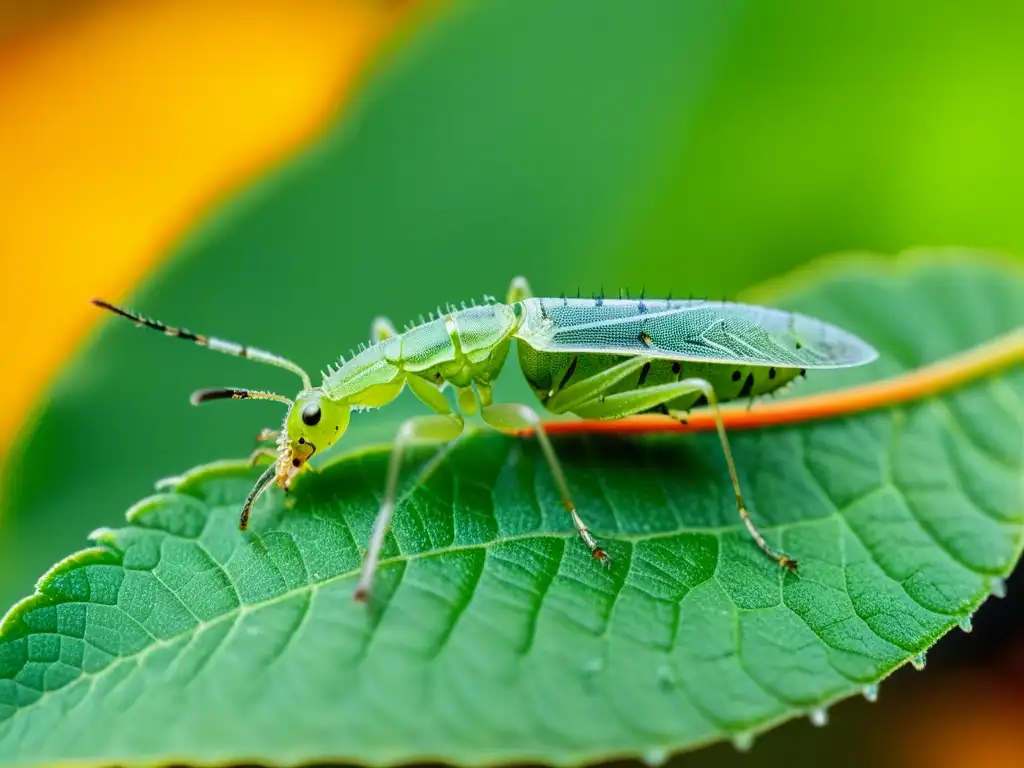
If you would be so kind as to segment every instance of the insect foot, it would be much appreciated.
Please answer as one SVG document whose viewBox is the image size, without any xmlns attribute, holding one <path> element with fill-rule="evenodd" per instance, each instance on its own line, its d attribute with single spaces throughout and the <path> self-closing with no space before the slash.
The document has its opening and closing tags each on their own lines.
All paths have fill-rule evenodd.
<svg viewBox="0 0 1024 768">
<path fill-rule="evenodd" d="M 778 559 L 779 566 L 790 572 L 795 573 L 798 571 L 798 562 L 794 559 L 782 553 Z"/>
</svg>

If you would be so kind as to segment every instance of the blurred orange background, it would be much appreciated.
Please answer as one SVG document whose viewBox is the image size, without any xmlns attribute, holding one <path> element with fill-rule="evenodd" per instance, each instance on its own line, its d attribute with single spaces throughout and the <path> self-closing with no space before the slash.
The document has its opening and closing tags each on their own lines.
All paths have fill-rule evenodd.
<svg viewBox="0 0 1024 768">
<path fill-rule="evenodd" d="M 0 118 L 0 251 L 3 255 L 4 300 L 0 306 L 0 327 L 5 329 L 5 356 L 18 375 L 0 379 L 0 456 L 4 455 L 42 388 L 96 317 L 82 286 L 116 299 L 153 268 L 172 241 L 214 201 L 307 140 L 335 112 L 380 40 L 414 3 L 316 0 L 169 0 L 142 3 L 90 0 L 44 4 L 28 10 L 13 3 L 0 10 Z"/>
</svg>

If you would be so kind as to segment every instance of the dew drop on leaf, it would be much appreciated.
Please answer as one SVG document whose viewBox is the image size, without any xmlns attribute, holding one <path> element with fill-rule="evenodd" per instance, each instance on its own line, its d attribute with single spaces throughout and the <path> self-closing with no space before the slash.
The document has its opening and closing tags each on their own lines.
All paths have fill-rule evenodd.
<svg viewBox="0 0 1024 768">
<path fill-rule="evenodd" d="M 817 708 L 809 712 L 809 719 L 812 725 L 816 727 L 824 727 L 828 722 L 828 714 L 826 708 Z"/>
<path fill-rule="evenodd" d="M 970 633 L 973 629 L 972 618 L 970 615 L 965 615 L 958 618 L 958 625 L 962 631 L 966 633 Z"/>
<path fill-rule="evenodd" d="M 877 702 L 879 693 L 879 684 L 870 684 L 864 686 L 861 690 L 863 697 L 869 702 L 873 703 Z"/>
<path fill-rule="evenodd" d="M 668 751 L 661 747 L 654 747 L 645 751 L 642 756 L 642 762 L 651 768 L 658 768 L 667 762 L 669 755 Z"/>
<path fill-rule="evenodd" d="M 994 578 L 990 583 L 990 593 L 994 596 L 1001 599 L 1006 597 L 1006 584 L 1004 579 L 1000 578 Z"/>
<path fill-rule="evenodd" d="M 914 655 L 911 659 L 911 663 L 915 670 L 920 671 L 924 671 L 926 664 L 926 654 L 923 652 Z"/>
<path fill-rule="evenodd" d="M 659 686 L 662 690 L 667 692 L 673 690 L 676 685 L 676 677 L 672 668 L 667 665 L 660 665 L 657 670 L 657 679 Z"/>
<path fill-rule="evenodd" d="M 754 739 L 754 734 L 751 732 L 740 732 L 733 735 L 731 740 L 735 749 L 740 752 L 748 752 L 753 747 Z"/>
</svg>

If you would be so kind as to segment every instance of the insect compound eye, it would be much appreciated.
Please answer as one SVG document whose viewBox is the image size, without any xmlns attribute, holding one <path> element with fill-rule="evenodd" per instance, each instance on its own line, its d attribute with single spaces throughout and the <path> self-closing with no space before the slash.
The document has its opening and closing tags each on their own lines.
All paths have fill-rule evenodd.
<svg viewBox="0 0 1024 768">
<path fill-rule="evenodd" d="M 322 413 L 319 404 L 308 404 L 302 409 L 301 416 L 303 423 L 308 426 L 314 426 L 320 422 Z"/>
</svg>

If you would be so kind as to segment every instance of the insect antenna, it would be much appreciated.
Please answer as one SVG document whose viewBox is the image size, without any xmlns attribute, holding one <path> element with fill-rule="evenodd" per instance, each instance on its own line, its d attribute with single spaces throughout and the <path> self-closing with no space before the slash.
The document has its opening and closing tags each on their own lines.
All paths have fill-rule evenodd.
<svg viewBox="0 0 1024 768">
<path fill-rule="evenodd" d="M 273 400 L 290 406 L 294 405 L 293 401 L 279 394 L 262 391 L 226 387 L 224 388 L 211 388 L 196 390 L 190 397 L 190 402 L 195 405 L 214 400 L 223 399 L 240 399 Z"/>
<path fill-rule="evenodd" d="M 139 325 L 150 328 L 171 337 L 181 338 L 216 351 L 233 356 L 244 358 L 286 369 L 300 376 L 305 389 L 311 389 L 312 385 L 308 374 L 298 365 L 284 358 L 267 351 L 216 338 L 193 333 L 183 328 L 170 327 L 161 322 L 147 318 L 129 310 L 121 308 L 100 299 L 93 299 L 92 304 L 125 318 Z"/>
</svg>

